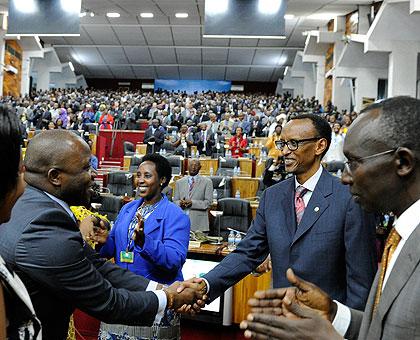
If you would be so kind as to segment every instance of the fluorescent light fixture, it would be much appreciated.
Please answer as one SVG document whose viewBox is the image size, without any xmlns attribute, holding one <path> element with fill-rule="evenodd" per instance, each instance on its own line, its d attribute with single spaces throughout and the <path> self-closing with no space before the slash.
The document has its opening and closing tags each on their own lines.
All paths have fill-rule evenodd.
<svg viewBox="0 0 420 340">
<path fill-rule="evenodd" d="M 74 67 L 71 61 L 69 61 L 68 64 L 72 72 L 73 71 L 74 73 Z"/>
<path fill-rule="evenodd" d="M 95 16 L 94 12 L 90 12 L 90 17 L 94 17 Z"/>
<path fill-rule="evenodd" d="M 8 23 L 8 14 L 6 12 L 3 14 L 2 23 L 2 29 L 6 31 L 7 31 Z"/>
<path fill-rule="evenodd" d="M 336 13 L 316 13 L 311 15 L 310 14 L 307 18 L 309 19 L 316 20 L 330 20 L 335 18 L 339 15 Z"/>
<path fill-rule="evenodd" d="M 229 4 L 229 0 L 207 0 L 205 4 L 205 8 L 206 14 L 211 15 L 216 15 L 224 13 L 228 11 Z"/>
<path fill-rule="evenodd" d="M 289 66 L 286 66 L 285 70 L 284 71 L 284 76 L 286 76 L 289 70 Z"/>
<path fill-rule="evenodd" d="M 277 62 L 277 65 L 284 65 L 287 61 L 287 56 L 284 55 L 280 57 Z"/>
<path fill-rule="evenodd" d="M 140 13 L 140 16 L 143 18 L 153 18 L 154 16 L 154 14 L 149 12 L 143 12 L 145 13 Z"/>
<path fill-rule="evenodd" d="M 178 13 L 176 13 L 175 16 L 177 18 L 188 18 L 188 13 L 182 12 Z"/>
<path fill-rule="evenodd" d="M 112 18 L 116 18 L 120 17 L 120 13 L 116 12 L 110 12 L 106 13 L 106 16 Z"/>
<path fill-rule="evenodd" d="M 81 12 L 79 15 L 79 17 L 84 17 L 88 14 L 85 12 Z"/>
<path fill-rule="evenodd" d="M 23 13 L 33 13 L 38 11 L 38 8 L 37 3 L 33 0 L 14 0 L 14 5 L 16 10 Z"/>
<path fill-rule="evenodd" d="M 284 14 L 284 19 L 289 20 L 291 20 L 295 18 L 295 15 L 291 14 L 286 14 L 285 16 Z"/>
<path fill-rule="evenodd" d="M 286 39 L 286 36 L 268 36 L 248 35 L 203 35 L 204 38 L 229 38 L 248 39 Z"/>
<path fill-rule="evenodd" d="M 65 11 L 71 13 L 76 13 L 80 12 L 81 6 L 81 0 L 60 0 L 61 6 L 64 12 Z"/>
<path fill-rule="evenodd" d="M 282 2 L 282 0 L 259 0 L 258 3 L 258 11 L 263 14 L 268 15 L 272 14 L 276 14 L 279 10 L 281 6 Z"/>
</svg>

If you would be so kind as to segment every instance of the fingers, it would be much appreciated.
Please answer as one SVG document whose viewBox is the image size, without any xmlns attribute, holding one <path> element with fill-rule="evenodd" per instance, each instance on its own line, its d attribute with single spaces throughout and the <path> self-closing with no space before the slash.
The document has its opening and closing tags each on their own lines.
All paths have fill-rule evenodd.
<svg viewBox="0 0 420 340">
<path fill-rule="evenodd" d="M 302 306 L 295 302 L 291 302 L 286 298 L 285 297 L 284 304 L 285 309 L 297 316 L 301 318 L 318 318 L 319 316 L 317 313 L 308 307 L 306 307 Z"/>
<path fill-rule="evenodd" d="M 288 287 L 290 288 L 285 288 L 271 289 L 263 291 L 256 291 L 254 294 L 254 298 L 259 299 L 283 299 L 288 289 L 296 289 L 292 287 Z"/>
<path fill-rule="evenodd" d="M 311 289 L 311 284 L 306 281 L 296 276 L 291 268 L 289 268 L 286 272 L 286 276 L 290 283 L 294 286 L 305 292 L 306 292 Z"/>
<path fill-rule="evenodd" d="M 248 305 L 252 307 L 280 307 L 282 304 L 282 299 L 275 299 L 277 298 L 271 299 L 258 299 L 252 298 L 248 300 Z"/>
<path fill-rule="evenodd" d="M 289 322 L 286 318 L 279 316 L 268 315 L 262 314 L 250 314 L 247 321 L 243 321 L 240 325 L 241 329 L 246 329 L 245 334 L 244 332 L 245 337 L 255 339 L 290 339 L 284 329 L 284 322 Z"/>
</svg>

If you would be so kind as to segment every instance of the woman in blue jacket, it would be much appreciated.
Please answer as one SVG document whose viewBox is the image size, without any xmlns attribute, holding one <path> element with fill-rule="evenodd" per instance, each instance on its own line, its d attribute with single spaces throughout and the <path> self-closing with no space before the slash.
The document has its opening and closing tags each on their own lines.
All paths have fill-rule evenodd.
<svg viewBox="0 0 420 340">
<path fill-rule="evenodd" d="M 118 216 L 105 244 L 101 248 L 100 255 L 107 258 L 113 258 L 118 265 L 140 275 L 162 284 L 170 284 L 178 280 L 183 280 L 181 269 L 186 259 L 188 248 L 190 225 L 189 219 L 178 206 L 168 200 L 161 192 L 169 183 L 171 176 L 171 167 L 167 159 L 157 154 L 149 154 L 144 156 L 137 172 L 137 194 L 140 198 L 124 206 Z M 135 327 L 120 325 L 109 325 L 102 323 L 100 335 L 100 339 L 126 339 L 122 335 L 129 339 L 155 339 L 179 339 L 179 319 L 171 315 L 165 315 L 158 327 Z"/>
</svg>

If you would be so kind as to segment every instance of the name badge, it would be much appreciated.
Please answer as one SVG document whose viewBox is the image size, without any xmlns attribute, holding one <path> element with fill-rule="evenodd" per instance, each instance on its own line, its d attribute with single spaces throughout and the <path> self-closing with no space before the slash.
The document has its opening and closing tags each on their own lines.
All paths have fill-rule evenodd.
<svg viewBox="0 0 420 340">
<path fill-rule="evenodd" d="M 120 253 L 120 262 L 125 263 L 133 263 L 134 261 L 134 252 L 122 251 Z"/>
</svg>

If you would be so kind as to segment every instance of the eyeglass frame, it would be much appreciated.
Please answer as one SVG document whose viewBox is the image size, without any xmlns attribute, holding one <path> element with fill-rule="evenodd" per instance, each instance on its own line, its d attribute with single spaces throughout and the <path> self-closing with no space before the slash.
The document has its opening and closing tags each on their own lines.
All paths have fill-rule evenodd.
<svg viewBox="0 0 420 340">
<path fill-rule="evenodd" d="M 344 162 L 344 169 L 350 174 L 352 173 L 352 169 L 351 171 L 352 166 L 350 165 L 352 162 L 356 162 L 360 163 L 362 161 L 375 158 L 378 157 L 389 154 L 394 153 L 398 150 L 398 146 L 397 148 L 391 149 L 371 155 L 364 157 L 348 160 Z M 354 168 L 353 171 L 355 170 Z"/>
<path fill-rule="evenodd" d="M 298 150 L 300 142 L 301 143 L 303 143 L 311 141 L 315 141 L 324 138 L 322 137 L 311 137 L 313 138 L 299 139 L 301 140 L 291 139 L 287 141 L 283 141 L 281 140 L 275 141 L 276 148 L 279 150 L 283 150 L 286 145 L 290 151 L 294 151 Z M 289 143 L 291 142 L 296 142 L 297 145 L 296 148 L 290 148 Z M 282 142 L 283 146 L 284 147 L 279 147 L 278 144 L 281 144 Z"/>
</svg>

